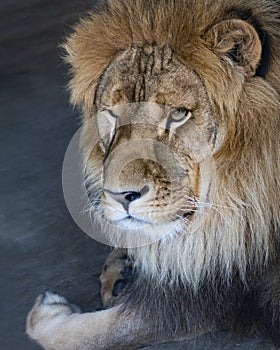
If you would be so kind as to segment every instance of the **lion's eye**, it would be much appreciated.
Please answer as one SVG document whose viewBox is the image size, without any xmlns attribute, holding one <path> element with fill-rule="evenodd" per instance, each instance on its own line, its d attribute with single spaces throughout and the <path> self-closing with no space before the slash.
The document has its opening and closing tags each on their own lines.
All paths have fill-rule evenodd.
<svg viewBox="0 0 280 350">
<path fill-rule="evenodd" d="M 113 139 L 117 122 L 117 117 L 109 110 L 102 110 L 104 111 L 100 111 L 97 115 L 97 121 L 99 133 L 101 141 L 101 144 L 104 151 L 109 147 Z"/>
<path fill-rule="evenodd" d="M 192 116 L 192 111 L 184 107 L 180 107 L 178 108 L 174 108 L 170 110 L 169 114 L 167 114 L 167 117 L 163 119 L 159 125 L 159 130 L 158 132 L 160 136 L 164 131 L 165 130 L 169 130 L 170 134 L 170 138 L 174 132 L 175 133 L 176 129 L 185 124 Z"/>
<path fill-rule="evenodd" d="M 191 111 L 184 107 L 181 107 L 174 109 L 170 112 L 169 117 L 170 122 L 180 123 L 185 121 L 191 118 Z"/>
</svg>

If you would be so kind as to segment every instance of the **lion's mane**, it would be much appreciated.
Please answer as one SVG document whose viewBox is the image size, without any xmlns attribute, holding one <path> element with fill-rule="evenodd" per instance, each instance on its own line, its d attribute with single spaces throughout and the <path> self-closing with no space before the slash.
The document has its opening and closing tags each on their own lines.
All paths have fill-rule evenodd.
<svg viewBox="0 0 280 350">
<path fill-rule="evenodd" d="M 101 76 L 110 63 L 123 51 L 134 45 L 140 46 L 146 43 L 162 46 L 169 44 L 179 58 L 195 71 L 202 80 L 206 88 L 212 108 L 217 118 L 226 125 L 224 143 L 215 155 L 216 173 L 216 185 L 210 196 L 210 201 L 213 205 L 209 208 L 206 215 L 193 223 L 195 229 L 190 235 L 180 232 L 150 246 L 132 249 L 130 253 L 134 257 L 136 265 L 141 265 L 142 273 L 152 276 L 157 280 L 163 280 L 167 277 L 172 280 L 179 280 L 198 286 L 200 279 L 214 275 L 217 270 L 228 280 L 237 270 L 242 279 L 246 279 L 248 269 L 261 269 L 276 257 L 280 223 L 280 211 L 279 207 L 280 189 L 279 181 L 280 117 L 279 93 L 280 89 L 280 22 L 279 18 L 280 6 L 274 0 L 202 0 L 182 0 L 178 2 L 170 0 L 109 0 L 97 12 L 89 14 L 77 25 L 65 44 L 67 55 L 66 59 L 72 66 L 72 78 L 70 84 L 72 102 L 77 105 L 82 105 L 85 120 L 94 114 L 94 94 Z M 206 42 L 205 33 L 216 24 L 224 19 L 242 19 L 251 24 L 256 30 L 262 43 L 262 58 L 255 75 L 247 76 L 239 66 L 234 70 L 226 60 L 222 60 Z"/>
</svg>

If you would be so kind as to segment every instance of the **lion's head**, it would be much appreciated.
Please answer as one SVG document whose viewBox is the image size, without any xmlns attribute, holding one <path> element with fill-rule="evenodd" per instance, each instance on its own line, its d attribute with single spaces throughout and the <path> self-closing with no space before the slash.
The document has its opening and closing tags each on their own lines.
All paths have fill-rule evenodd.
<svg viewBox="0 0 280 350">
<path fill-rule="evenodd" d="M 244 277 L 249 266 L 260 267 L 273 257 L 277 230 L 279 230 L 279 184 L 277 180 L 279 155 L 279 98 L 277 90 L 280 80 L 277 72 L 276 51 L 271 50 L 270 62 L 262 52 L 264 33 L 268 35 L 272 47 L 277 33 L 270 33 L 271 23 L 258 22 L 271 8 L 261 6 L 244 21 L 245 6 L 240 2 L 234 7 L 231 1 L 198 1 L 182 0 L 177 6 L 174 1 L 136 0 L 106 1 L 106 6 L 79 23 L 65 45 L 72 68 L 73 76 L 70 85 L 72 92 L 72 102 L 83 106 L 84 126 L 81 144 L 84 152 L 87 185 L 94 197 L 94 209 L 110 222 L 121 228 L 136 228 L 155 236 L 151 244 L 139 248 L 139 240 L 130 251 L 143 273 L 180 278 L 194 284 L 207 275 L 212 275 L 217 268 L 228 276 L 236 269 Z"/>
</svg>

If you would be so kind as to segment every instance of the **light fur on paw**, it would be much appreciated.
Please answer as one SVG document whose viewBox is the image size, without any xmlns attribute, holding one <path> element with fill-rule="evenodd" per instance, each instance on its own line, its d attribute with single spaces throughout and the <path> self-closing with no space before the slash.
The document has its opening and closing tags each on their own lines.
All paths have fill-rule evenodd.
<svg viewBox="0 0 280 350">
<path fill-rule="evenodd" d="M 125 250 L 121 249 L 114 249 L 111 254 L 107 258 L 103 266 L 102 272 L 100 276 L 101 286 L 101 294 L 103 306 L 110 307 L 117 304 L 119 297 L 124 293 L 125 289 L 129 282 L 132 282 L 136 271 L 133 271 L 133 265 L 131 261 L 127 255 Z"/>
<path fill-rule="evenodd" d="M 35 303 L 27 318 L 26 328 L 26 332 L 29 336 L 35 340 L 40 340 L 45 333 L 48 328 L 55 323 L 62 321 L 71 314 L 74 313 L 80 312 L 80 309 L 76 306 L 68 303 L 65 298 L 49 291 L 36 297 Z"/>
</svg>

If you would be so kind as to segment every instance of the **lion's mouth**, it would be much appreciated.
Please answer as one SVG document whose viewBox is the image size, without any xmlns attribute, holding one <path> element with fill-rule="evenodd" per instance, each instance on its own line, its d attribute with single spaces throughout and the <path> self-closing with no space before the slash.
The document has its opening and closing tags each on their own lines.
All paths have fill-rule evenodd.
<svg viewBox="0 0 280 350">
<path fill-rule="evenodd" d="M 113 223 L 122 228 L 127 228 L 138 229 L 145 228 L 153 226 L 159 226 L 168 224 L 173 223 L 177 223 L 181 221 L 190 220 L 191 220 L 195 212 L 196 211 L 192 210 L 190 211 L 185 213 L 181 215 L 180 215 L 172 220 L 166 221 L 161 221 L 151 220 L 146 218 L 138 217 L 129 213 L 124 217 L 113 220 L 109 218 L 107 219 Z"/>
</svg>

